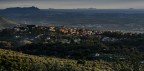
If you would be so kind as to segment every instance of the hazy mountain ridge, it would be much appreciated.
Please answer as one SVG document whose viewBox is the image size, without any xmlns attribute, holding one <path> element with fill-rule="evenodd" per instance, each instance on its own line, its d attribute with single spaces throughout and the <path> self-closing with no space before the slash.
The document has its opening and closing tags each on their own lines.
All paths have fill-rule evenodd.
<svg viewBox="0 0 144 71">
<path fill-rule="evenodd" d="M 6 12 L 31 12 L 40 11 L 40 9 L 36 7 L 32 6 L 33 7 L 15 7 L 7 8 L 2 11 Z"/>
</svg>

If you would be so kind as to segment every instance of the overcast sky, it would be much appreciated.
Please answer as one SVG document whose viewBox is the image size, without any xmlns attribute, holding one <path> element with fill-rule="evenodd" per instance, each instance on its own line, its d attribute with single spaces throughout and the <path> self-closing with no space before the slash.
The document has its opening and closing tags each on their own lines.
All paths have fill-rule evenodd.
<svg viewBox="0 0 144 71">
<path fill-rule="evenodd" d="M 140 9 L 144 9 L 144 0 L 0 0 L 0 8 L 5 9 L 3 8 L 12 7 L 25 7 L 34 6 L 38 7 L 42 9 L 54 8 L 61 9 L 65 9 L 69 8 L 67 9 L 74 8 L 90 8 L 105 9 L 124 9 L 133 8 Z"/>
</svg>

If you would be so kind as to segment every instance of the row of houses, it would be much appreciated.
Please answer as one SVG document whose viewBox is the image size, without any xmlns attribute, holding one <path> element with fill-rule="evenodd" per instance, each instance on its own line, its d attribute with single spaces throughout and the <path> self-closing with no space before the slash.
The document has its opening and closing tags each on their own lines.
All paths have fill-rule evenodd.
<svg viewBox="0 0 144 71">
<path fill-rule="evenodd" d="M 46 26 L 30 25 L 17 25 L 19 26 L 15 26 L 13 29 L 14 31 L 12 32 L 15 32 L 14 38 L 17 39 L 28 40 L 34 42 L 38 41 L 39 40 L 43 40 L 43 42 L 57 42 L 58 40 L 62 43 L 64 44 L 65 43 L 70 44 L 72 41 L 76 43 L 81 43 L 79 42 L 85 39 L 78 38 L 72 39 L 74 40 L 64 38 L 60 40 L 59 38 L 54 38 L 50 35 L 48 35 L 52 32 L 53 33 L 61 33 L 65 35 L 66 34 L 72 35 L 87 36 L 95 36 L 93 37 L 97 38 L 103 42 L 114 42 L 122 40 L 124 40 L 127 38 L 121 38 L 119 39 L 114 37 L 110 37 L 103 35 L 103 31 L 96 31 L 84 29 L 76 28 L 72 28 L 63 26 L 59 27 L 51 26 Z M 58 34 L 54 34 L 55 37 Z"/>
</svg>

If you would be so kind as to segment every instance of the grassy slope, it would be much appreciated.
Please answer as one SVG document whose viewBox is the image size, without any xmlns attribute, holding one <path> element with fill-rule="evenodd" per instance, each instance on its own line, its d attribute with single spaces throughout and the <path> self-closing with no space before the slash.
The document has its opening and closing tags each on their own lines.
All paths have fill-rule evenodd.
<svg viewBox="0 0 144 71">
<path fill-rule="evenodd" d="M 37 56 L 24 54 L 22 53 L 9 50 L 0 49 L 0 69 L 1 69 L 0 71 L 6 70 L 10 71 L 14 70 L 15 71 L 20 71 L 18 70 L 25 71 L 32 71 L 30 70 L 35 71 L 89 71 L 93 70 L 97 71 L 102 70 L 111 70 L 111 64 L 110 64 L 106 62 L 100 62 L 96 61 L 90 62 L 92 61 L 86 61 L 86 63 L 84 64 L 77 64 L 77 61 L 76 60 L 64 59 L 57 58 L 51 57 Z"/>
<path fill-rule="evenodd" d="M 4 26 L 0 25 L 0 29 L 4 28 L 2 27 Z"/>
<path fill-rule="evenodd" d="M 0 71 L 133 71 L 133 65 L 130 64 L 126 62 L 119 63 L 121 64 L 114 62 L 97 61 L 80 61 L 68 59 L 64 59 L 52 57 L 40 56 L 38 56 L 30 55 L 19 52 L 8 50 L 0 49 Z M 143 71 L 144 69 L 142 68 L 143 69 L 138 71 Z"/>
<path fill-rule="evenodd" d="M 0 28 L 13 26 L 17 24 L 12 21 L 2 17 L 0 17 Z"/>
</svg>

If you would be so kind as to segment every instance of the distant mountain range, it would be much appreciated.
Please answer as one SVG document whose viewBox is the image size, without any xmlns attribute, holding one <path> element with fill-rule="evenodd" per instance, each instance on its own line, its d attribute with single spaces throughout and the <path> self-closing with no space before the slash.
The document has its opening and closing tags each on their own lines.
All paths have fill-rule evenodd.
<svg viewBox="0 0 144 71">
<path fill-rule="evenodd" d="M 0 17 L 0 29 L 8 27 L 11 27 L 17 25 L 16 23 L 3 17 Z"/>
<path fill-rule="evenodd" d="M 32 6 L 33 7 L 13 7 L 4 9 L 5 12 L 34 12 L 32 11 L 36 12 L 34 11 L 40 11 L 40 9 L 36 7 Z"/>
</svg>

